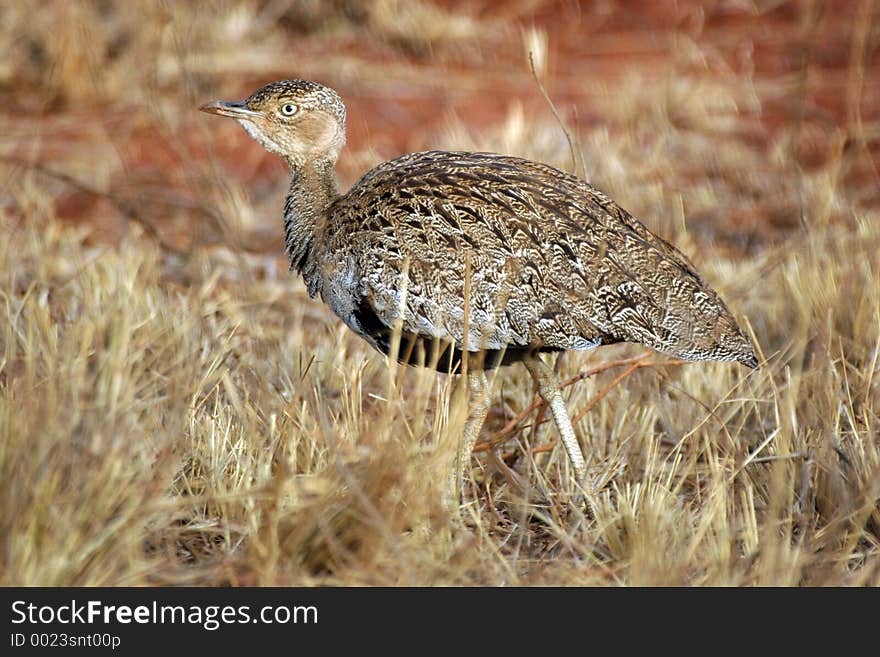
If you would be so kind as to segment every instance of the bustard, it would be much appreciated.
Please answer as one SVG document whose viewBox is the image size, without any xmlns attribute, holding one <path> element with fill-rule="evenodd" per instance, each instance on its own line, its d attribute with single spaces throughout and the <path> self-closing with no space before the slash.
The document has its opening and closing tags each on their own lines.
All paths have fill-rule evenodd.
<svg viewBox="0 0 880 657">
<path fill-rule="evenodd" d="M 334 167 L 345 140 L 345 105 L 334 90 L 309 80 L 283 80 L 263 86 L 242 102 L 210 102 L 200 109 L 236 119 L 253 139 L 286 161 L 293 175 L 284 207 L 285 244 L 292 268 L 302 274 L 311 298 L 318 296 L 356 333 L 385 355 L 394 352 L 402 363 L 429 365 L 446 372 L 466 372 L 472 400 L 459 452 L 456 482 L 458 486 L 490 404 L 486 370 L 521 360 L 550 408 L 578 482 L 584 479 L 586 465 L 552 369 L 539 358 L 539 352 L 591 349 L 609 343 L 636 342 L 683 359 L 737 361 L 753 368 L 758 364 L 753 347 L 715 291 L 706 284 L 682 252 L 658 236 L 590 184 L 546 164 L 491 153 L 432 151 L 409 154 L 376 166 L 341 196 L 335 184 Z M 396 325 L 401 342 L 394 343 Z"/>
</svg>

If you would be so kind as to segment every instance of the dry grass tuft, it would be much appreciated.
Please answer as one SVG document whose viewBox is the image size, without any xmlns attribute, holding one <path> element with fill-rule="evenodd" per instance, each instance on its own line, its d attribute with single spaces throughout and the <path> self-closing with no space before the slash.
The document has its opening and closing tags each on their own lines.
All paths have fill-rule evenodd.
<svg viewBox="0 0 880 657">
<path fill-rule="evenodd" d="M 442 506 L 442 492 L 464 421 L 465 405 L 452 380 L 427 371 L 390 365 L 351 334 L 287 272 L 276 243 L 257 238 L 275 225 L 285 176 L 240 145 L 228 164 L 226 134 L 205 146 L 182 110 L 207 83 L 203 58 L 224 44 L 255 44 L 251 64 L 295 31 L 306 38 L 381 39 L 428 58 L 472 35 L 481 24 L 420 2 L 406 14 L 458 26 L 448 41 L 442 31 L 409 34 L 387 3 L 306 3 L 272 14 L 282 3 L 221 2 L 224 12 L 158 3 L 134 18 L 112 3 L 41 3 L 29 28 L 18 3 L 3 6 L 0 38 L 19 65 L 0 69 L 0 86 L 18 89 L 17 106 L 58 108 L 16 128 L 1 142 L 6 180 L 0 192 L 0 383 L 0 585 L 258 584 L 263 585 L 879 585 L 880 573 L 880 208 L 869 172 L 871 121 L 829 128 L 808 119 L 767 134 L 758 120 L 771 95 L 748 75 L 716 68 L 711 51 L 682 39 L 672 66 L 649 79 L 636 74 L 611 89 L 585 81 L 597 120 L 581 121 L 560 103 L 588 176 L 656 230 L 682 245 L 752 332 L 765 362 L 756 372 L 722 363 L 680 363 L 624 345 L 562 360 L 564 394 L 589 460 L 592 488 L 584 511 L 572 508 L 568 465 L 525 371 L 512 367 L 496 374 L 496 395 L 459 514 Z M 444 133 L 418 135 L 429 146 L 504 151 L 572 168 L 568 141 L 547 107 L 510 103 L 505 119 L 479 128 L 451 114 Z M 109 116 L 86 149 L 63 121 L 104 102 Z M 119 106 L 133 106 L 166 150 L 143 138 L 137 151 L 125 140 L 140 128 L 119 120 Z M 25 164 L 30 158 L 84 181 L 80 189 Z M 73 190 L 83 210 L 62 222 L 58 201 Z M 125 168 L 132 158 L 169 171 L 159 180 Z M 357 143 L 347 162 L 364 163 L 382 156 Z M 404 30 L 404 46 L 388 30 Z"/>
</svg>

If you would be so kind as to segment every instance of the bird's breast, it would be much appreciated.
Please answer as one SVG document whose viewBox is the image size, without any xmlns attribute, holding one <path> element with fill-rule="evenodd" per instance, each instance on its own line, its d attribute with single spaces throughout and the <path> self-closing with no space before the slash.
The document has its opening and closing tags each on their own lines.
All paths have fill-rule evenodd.
<svg viewBox="0 0 880 657">
<path fill-rule="evenodd" d="M 353 330 L 360 335 L 364 336 L 364 331 L 357 320 L 356 311 L 362 301 L 362 290 L 360 284 L 361 279 L 354 256 L 348 255 L 343 257 L 332 259 L 322 265 L 322 275 L 321 296 L 326 305 Z"/>
</svg>

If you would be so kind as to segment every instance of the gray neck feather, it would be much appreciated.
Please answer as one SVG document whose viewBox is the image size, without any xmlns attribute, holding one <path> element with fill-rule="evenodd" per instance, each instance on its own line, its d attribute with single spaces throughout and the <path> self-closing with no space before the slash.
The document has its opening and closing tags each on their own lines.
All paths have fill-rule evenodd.
<svg viewBox="0 0 880 657">
<path fill-rule="evenodd" d="M 324 220 L 329 206 L 338 195 L 334 174 L 334 161 L 324 160 L 303 163 L 288 160 L 292 177 L 284 209 L 284 221 L 285 247 L 291 263 L 291 268 L 302 274 L 310 295 L 314 297 L 321 288 L 320 272 L 314 251 L 315 233 Z"/>
</svg>

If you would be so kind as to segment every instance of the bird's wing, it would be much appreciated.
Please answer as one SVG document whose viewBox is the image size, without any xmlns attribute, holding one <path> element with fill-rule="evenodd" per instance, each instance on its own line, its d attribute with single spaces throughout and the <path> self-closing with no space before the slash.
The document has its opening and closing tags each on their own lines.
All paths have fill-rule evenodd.
<svg viewBox="0 0 880 657">
<path fill-rule="evenodd" d="M 357 301 L 381 326 L 392 327 L 399 321 L 404 331 L 454 342 L 459 347 L 491 349 L 528 345 L 561 348 L 585 348 L 608 342 L 633 341 L 661 348 L 673 331 L 687 331 L 688 320 L 670 326 L 669 309 L 677 305 L 677 295 L 684 298 L 705 287 L 684 256 L 586 183 L 549 166 L 515 158 L 481 153 L 429 152 L 414 154 L 383 164 L 367 174 L 331 208 L 328 237 L 331 252 L 356 254 L 356 263 L 342 264 L 357 272 Z"/>
</svg>

